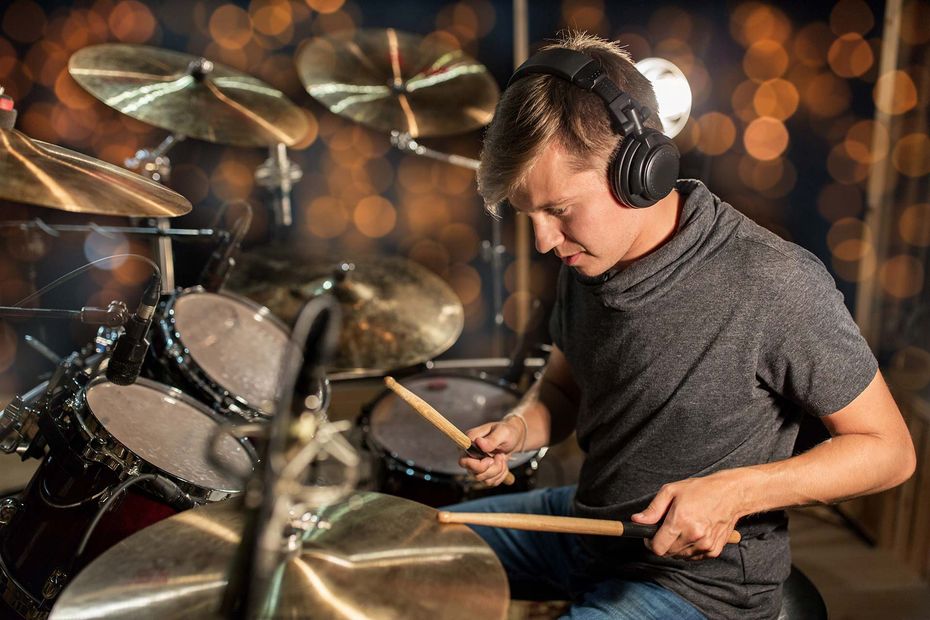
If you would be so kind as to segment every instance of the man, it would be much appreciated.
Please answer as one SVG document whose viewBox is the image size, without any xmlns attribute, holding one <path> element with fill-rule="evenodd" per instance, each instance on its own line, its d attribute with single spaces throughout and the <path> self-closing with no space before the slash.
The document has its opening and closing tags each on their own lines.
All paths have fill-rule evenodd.
<svg viewBox="0 0 930 620">
<path fill-rule="evenodd" d="M 559 442 L 574 430 L 586 456 L 576 488 L 547 489 L 461 504 L 454 510 L 534 513 L 625 520 L 662 526 L 646 545 L 626 539 L 476 528 L 502 558 L 515 597 L 570 598 L 572 618 L 775 618 L 780 607 L 781 585 L 791 569 L 784 507 L 834 502 L 891 488 L 911 476 L 916 462 L 909 433 L 867 347 L 826 269 L 813 255 L 754 224 L 697 181 L 681 181 L 651 206 L 635 209 L 616 188 L 608 163 L 627 138 L 615 131 L 603 99 L 556 75 L 533 73 L 512 81 L 502 96 L 482 152 L 478 187 L 491 210 L 506 202 L 532 222 L 538 252 L 554 254 L 563 261 L 550 328 L 555 344 L 545 372 L 516 409 L 501 421 L 471 429 L 468 435 L 493 458 L 460 460 L 477 478 L 493 486 L 502 483 L 510 454 Z M 639 105 L 656 110 L 653 90 L 619 46 L 587 35 L 568 35 L 552 47 L 579 51 L 599 62 L 601 70 Z M 818 415 L 833 437 L 802 455 L 791 456 L 800 415 Z M 724 543 L 735 527 L 743 537 L 738 545 Z M 653 114 L 645 127 L 660 128 Z"/>
</svg>

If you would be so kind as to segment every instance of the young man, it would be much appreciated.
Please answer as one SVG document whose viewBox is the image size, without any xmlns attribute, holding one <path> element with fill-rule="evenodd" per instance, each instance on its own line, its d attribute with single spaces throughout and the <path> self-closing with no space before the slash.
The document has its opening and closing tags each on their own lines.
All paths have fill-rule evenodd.
<svg viewBox="0 0 930 620">
<path fill-rule="evenodd" d="M 554 348 L 545 372 L 513 412 L 499 422 L 471 429 L 468 436 L 493 459 L 462 458 L 461 464 L 491 486 L 502 483 L 510 454 L 555 443 L 575 432 L 586 457 L 576 487 L 539 490 L 458 505 L 455 510 L 536 513 L 624 520 L 662 525 L 649 541 L 476 528 L 502 558 L 515 597 L 570 598 L 573 618 L 775 618 L 780 607 L 781 585 L 791 569 L 785 507 L 838 501 L 891 488 L 911 476 L 916 462 L 909 433 L 869 350 L 826 269 L 813 255 L 754 224 L 695 180 L 680 181 L 651 207 L 635 208 L 620 198 L 607 165 L 621 141 L 602 98 L 556 75 L 534 73 L 514 80 L 504 93 L 485 139 L 478 187 L 491 210 L 506 202 L 532 222 L 538 252 L 555 254 L 563 262 L 551 324 Z M 553 46 L 581 52 L 597 61 L 608 77 L 640 106 L 657 109 L 652 89 L 619 46 L 587 35 L 569 35 Z M 808 414 L 820 417 L 833 437 L 802 455 L 791 456 L 799 418 Z M 738 545 L 724 543 L 735 527 L 743 537 Z M 660 129 L 653 114 L 645 126 Z"/>
</svg>

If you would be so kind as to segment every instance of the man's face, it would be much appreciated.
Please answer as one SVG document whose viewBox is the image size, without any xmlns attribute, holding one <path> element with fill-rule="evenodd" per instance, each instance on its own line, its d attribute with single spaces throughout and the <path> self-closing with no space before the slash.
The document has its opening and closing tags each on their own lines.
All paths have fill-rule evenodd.
<svg viewBox="0 0 930 620">
<path fill-rule="evenodd" d="M 510 202 L 517 212 L 529 216 L 532 222 L 537 250 L 544 254 L 551 251 L 565 263 L 586 276 L 597 276 L 616 266 L 621 267 L 652 249 L 641 247 L 641 233 L 649 215 L 649 209 L 635 209 L 618 202 L 611 193 L 604 173 L 599 169 L 590 168 L 574 173 L 567 155 L 560 145 L 554 144 L 546 149 L 530 171 L 523 186 L 510 197 Z"/>
</svg>

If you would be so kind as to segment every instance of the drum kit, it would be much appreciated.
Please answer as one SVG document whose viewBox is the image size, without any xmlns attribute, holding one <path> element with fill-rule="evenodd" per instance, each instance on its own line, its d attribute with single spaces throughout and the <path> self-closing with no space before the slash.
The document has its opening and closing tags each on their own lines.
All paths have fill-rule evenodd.
<svg viewBox="0 0 930 620">
<path fill-rule="evenodd" d="M 380 465 L 376 493 L 356 489 L 358 456 L 325 414 L 332 398 L 330 380 L 318 371 L 320 356 L 294 354 L 313 338 L 297 337 L 308 308 L 325 298 L 339 322 L 337 343 L 325 365 L 332 377 L 377 376 L 407 368 L 404 384 L 465 429 L 501 417 L 520 398 L 512 380 L 421 368 L 456 342 L 464 325 L 463 305 L 445 282 L 420 266 L 400 258 L 302 261 L 285 247 L 266 248 L 236 256 L 249 219 L 229 231 L 173 229 L 166 219 L 190 212 L 191 202 L 160 184 L 170 176 L 169 148 L 187 138 L 243 147 L 269 147 L 272 156 L 262 174 L 277 191 L 279 223 L 289 222 L 289 184 L 299 177 L 285 152 L 307 133 L 306 115 L 274 87 L 204 58 L 143 46 L 105 43 L 74 53 L 68 66 L 75 81 L 107 106 L 172 133 L 162 144 L 127 161 L 139 174 L 27 136 L 8 125 L 0 130 L 0 199 L 65 211 L 135 218 L 133 226 L 53 225 L 39 219 L 0 226 L 51 233 L 121 232 L 155 239 L 156 272 L 135 314 L 118 300 L 103 308 L 60 310 L 17 306 L 0 308 L 0 317 L 65 318 L 101 326 L 93 343 L 59 361 L 48 380 L 14 399 L 0 414 L 0 451 L 42 461 L 23 492 L 0 499 L 0 616 L 29 618 L 166 617 L 243 617 L 504 618 L 508 602 L 507 582 L 494 554 L 468 528 L 438 524 L 434 507 L 485 492 L 457 464 L 458 453 L 386 391 L 360 415 L 358 426 Z M 398 148 L 474 167 L 472 161 L 422 148 L 413 138 L 462 132 L 489 122 L 499 91 L 484 67 L 454 48 L 390 29 L 359 31 L 351 37 L 322 37 L 303 44 L 296 57 L 297 72 L 311 95 L 333 112 L 379 131 L 393 132 Z M 171 239 L 193 237 L 218 242 L 198 286 L 175 288 Z M 540 452 L 514 460 L 518 488 L 530 488 Z"/>
</svg>

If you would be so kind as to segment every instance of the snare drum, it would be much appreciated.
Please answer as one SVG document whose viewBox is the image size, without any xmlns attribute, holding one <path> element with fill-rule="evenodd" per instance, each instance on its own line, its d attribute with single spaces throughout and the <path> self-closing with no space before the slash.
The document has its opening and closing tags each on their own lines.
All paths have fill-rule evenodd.
<svg viewBox="0 0 930 620">
<path fill-rule="evenodd" d="M 515 478 L 514 485 L 491 488 L 476 481 L 457 463 L 462 453 L 451 440 L 418 414 L 393 392 L 386 390 L 372 403 L 366 406 L 360 419 L 365 446 L 378 456 L 375 473 L 379 490 L 437 507 L 485 495 L 530 490 L 542 451 L 521 452 L 510 461 L 510 468 Z M 507 384 L 484 375 L 462 375 L 429 372 L 402 379 L 400 383 L 430 404 L 453 424 L 463 431 L 487 422 L 498 421 L 519 402 L 520 394 Z"/>
<path fill-rule="evenodd" d="M 177 291 L 163 298 L 159 306 L 157 328 L 153 329 L 152 344 L 148 374 L 158 380 L 174 385 L 191 394 L 221 414 L 250 421 L 265 418 L 274 411 L 275 393 L 289 339 L 289 330 L 268 309 L 242 297 L 226 293 L 212 293 L 196 287 Z M 328 403 L 329 385 L 323 380 L 312 395 L 322 411 Z"/>
<path fill-rule="evenodd" d="M 214 444 L 214 462 L 206 453 L 223 420 L 207 407 L 173 388 L 143 379 L 125 387 L 113 384 L 100 377 L 48 404 L 40 411 L 39 424 L 49 452 L 23 493 L 0 503 L 0 594 L 7 605 L 24 617 L 42 617 L 69 579 L 91 559 L 130 534 L 190 506 L 224 499 L 240 492 L 254 462 L 254 452 L 246 443 L 224 435 Z M 88 541 L 85 553 L 76 558 L 78 548 L 103 504 L 118 485 L 139 474 L 156 474 L 158 478 L 137 483 L 103 515 Z"/>
</svg>

